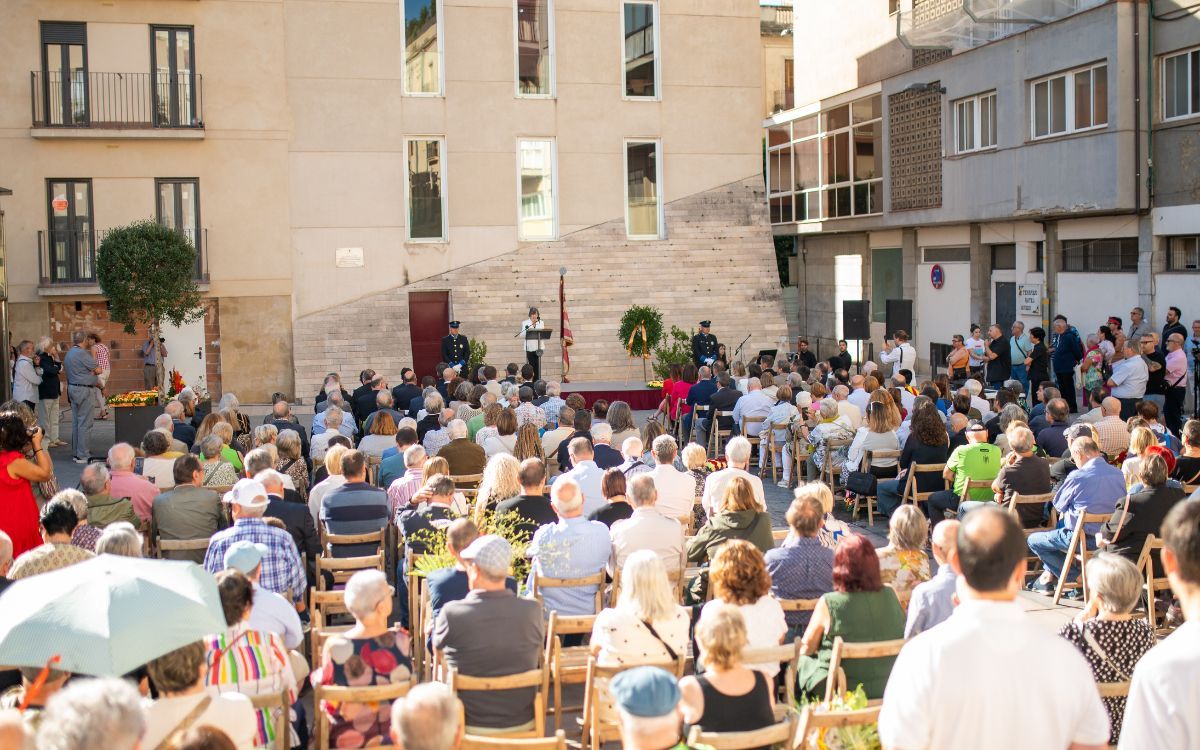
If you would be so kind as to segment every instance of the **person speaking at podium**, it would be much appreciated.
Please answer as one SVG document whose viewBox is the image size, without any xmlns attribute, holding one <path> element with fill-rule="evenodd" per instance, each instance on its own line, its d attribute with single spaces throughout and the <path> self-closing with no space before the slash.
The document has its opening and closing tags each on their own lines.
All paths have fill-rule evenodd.
<svg viewBox="0 0 1200 750">
<path fill-rule="evenodd" d="M 469 361 L 470 353 L 469 341 L 467 337 L 459 333 L 460 322 L 452 319 L 449 323 L 449 334 L 442 339 L 441 350 L 442 360 L 462 376 L 468 376 L 463 371 Z M 439 376 L 443 373 L 435 373 Z"/>
<path fill-rule="evenodd" d="M 534 380 L 541 380 L 541 355 L 544 349 L 544 339 L 530 339 L 526 338 L 524 344 L 528 363 L 534 368 Z M 529 307 L 529 318 L 522 323 L 520 336 L 524 337 L 526 332 L 531 329 L 541 330 L 546 327 L 541 319 L 539 310 L 535 307 Z"/>
</svg>

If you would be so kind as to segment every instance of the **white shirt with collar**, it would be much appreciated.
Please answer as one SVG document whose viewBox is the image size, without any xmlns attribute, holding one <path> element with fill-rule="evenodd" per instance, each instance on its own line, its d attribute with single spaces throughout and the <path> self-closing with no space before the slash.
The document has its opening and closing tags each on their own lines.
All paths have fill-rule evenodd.
<svg viewBox="0 0 1200 750">
<path fill-rule="evenodd" d="M 1120 750 L 1140 750 L 1144 748 L 1200 748 L 1200 663 L 1200 622 L 1188 621 L 1149 652 L 1136 664 L 1125 709 L 1119 745 Z"/>
<path fill-rule="evenodd" d="M 1025 612 L 1019 603 L 966 599 L 945 622 L 911 639 L 897 657 L 885 692 L 878 727 L 883 746 L 911 750 L 1007 750 L 1011 748 L 1067 748 L 1072 744 L 1107 745 L 1109 722 L 1088 663 L 1076 648 Z M 1157 741 L 1143 747 L 1175 747 Z"/>
<path fill-rule="evenodd" d="M 733 478 L 739 476 L 747 479 L 750 483 L 760 510 L 766 511 L 765 495 L 761 478 L 739 468 L 730 467 L 710 474 L 705 481 L 702 498 L 702 505 L 709 516 L 713 515 L 720 506 L 726 488 Z"/>
<path fill-rule="evenodd" d="M 1144 359 L 1138 355 L 1131 358 L 1120 360 L 1113 364 L 1113 370 L 1110 379 L 1115 385 L 1111 390 L 1111 395 L 1116 398 L 1140 398 L 1145 395 L 1148 378 L 1148 369 Z"/>
<path fill-rule="evenodd" d="M 733 411 L 733 421 L 740 427 L 742 420 L 748 417 L 761 417 L 765 419 L 774 405 L 775 399 L 762 390 L 758 389 L 741 398 L 735 403 Z M 755 437 L 761 432 L 762 422 L 747 424 L 746 437 Z"/>
<path fill-rule="evenodd" d="M 692 515 L 695 501 L 696 480 L 688 473 L 679 471 L 672 465 L 658 464 L 649 473 L 653 477 L 657 494 L 656 509 L 663 515 L 677 519 L 687 518 Z"/>
<path fill-rule="evenodd" d="M 664 515 L 656 506 L 635 508 L 630 518 L 617 521 L 611 526 L 612 554 L 608 568 L 610 573 L 623 567 L 625 560 L 634 552 L 645 549 L 651 550 L 661 558 L 668 573 L 679 570 L 683 553 L 684 538 L 683 527 L 677 519 Z"/>
<path fill-rule="evenodd" d="M 865 412 L 869 403 L 870 395 L 864 388 L 857 388 L 850 393 L 848 397 L 847 402 L 852 404 L 860 410 L 860 414 Z"/>
<path fill-rule="evenodd" d="M 893 363 L 892 376 L 894 377 L 899 374 L 900 370 L 907 369 L 915 372 L 917 359 L 915 350 L 910 343 L 905 342 L 894 347 L 889 351 L 884 351 L 880 353 L 880 359 L 883 364 Z"/>
<path fill-rule="evenodd" d="M 556 455 L 562 441 L 575 432 L 570 426 L 559 426 L 558 428 L 546 431 L 541 437 L 544 456 L 551 457 Z"/>
<path fill-rule="evenodd" d="M 598 467 L 594 460 L 577 461 L 570 471 L 561 474 L 559 478 L 568 477 L 574 480 L 580 487 L 583 494 L 583 514 L 585 518 L 595 511 L 604 506 L 607 502 L 603 495 L 602 486 L 604 471 Z"/>
</svg>

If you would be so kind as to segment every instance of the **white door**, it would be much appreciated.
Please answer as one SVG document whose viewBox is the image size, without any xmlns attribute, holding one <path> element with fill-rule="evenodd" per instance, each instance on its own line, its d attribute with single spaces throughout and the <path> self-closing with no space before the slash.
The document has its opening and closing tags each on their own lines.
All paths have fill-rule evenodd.
<svg viewBox="0 0 1200 750">
<path fill-rule="evenodd" d="M 206 368 L 204 330 L 204 320 L 202 319 L 178 327 L 168 324 L 163 325 L 161 334 L 164 339 L 167 352 L 165 359 L 165 367 L 168 374 L 173 368 L 179 371 L 186 385 L 194 388 L 200 386 L 208 390 L 205 376 Z"/>
</svg>

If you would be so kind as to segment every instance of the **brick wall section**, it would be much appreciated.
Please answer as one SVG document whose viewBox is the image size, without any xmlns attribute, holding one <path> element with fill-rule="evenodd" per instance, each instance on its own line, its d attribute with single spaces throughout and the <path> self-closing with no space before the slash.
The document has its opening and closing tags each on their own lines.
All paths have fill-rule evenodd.
<svg viewBox="0 0 1200 750">
<path fill-rule="evenodd" d="M 558 293 L 559 267 L 566 267 L 567 308 L 575 343 L 570 350 L 572 380 L 642 380 L 642 364 L 628 360 L 616 333 L 622 312 L 634 303 L 654 305 L 664 314 L 664 325 L 692 330 L 700 319 L 712 318 L 716 336 L 732 348 L 749 333 L 748 351 L 777 347 L 787 329 L 761 175 L 675 201 L 665 207 L 668 239 L 657 241 L 631 241 L 626 238 L 623 218 L 585 229 L 553 242 L 528 244 L 510 253 L 295 320 L 296 393 L 307 401 L 329 371 L 339 371 L 351 380 L 365 366 L 386 374 L 394 385 L 401 368 L 411 363 L 407 291 L 450 289 L 453 315 L 462 321 L 464 334 L 487 341 L 489 363 L 525 362 L 520 340 L 513 338 L 529 306 L 538 306 L 555 333 L 544 358 L 543 376 L 560 378 Z"/>
</svg>

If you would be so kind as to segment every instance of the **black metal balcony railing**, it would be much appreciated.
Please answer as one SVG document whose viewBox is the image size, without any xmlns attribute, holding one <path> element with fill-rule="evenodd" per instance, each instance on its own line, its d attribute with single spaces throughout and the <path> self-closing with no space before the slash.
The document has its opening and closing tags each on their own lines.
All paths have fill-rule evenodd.
<svg viewBox="0 0 1200 750">
<path fill-rule="evenodd" d="M 202 105 L 202 75 L 191 73 L 174 75 L 142 73 L 75 72 L 71 73 L 32 71 L 31 76 L 31 102 L 33 127 L 44 127 L 136 129 L 141 128 L 203 128 Z"/>
<path fill-rule="evenodd" d="M 87 286 L 97 284 L 96 267 L 97 249 L 108 230 L 49 230 L 38 232 L 39 258 L 39 287 L 50 287 L 68 285 Z M 207 252 L 207 228 L 196 230 L 180 230 L 192 243 L 196 250 L 195 279 L 201 283 L 209 283 L 209 274 Z"/>
</svg>

